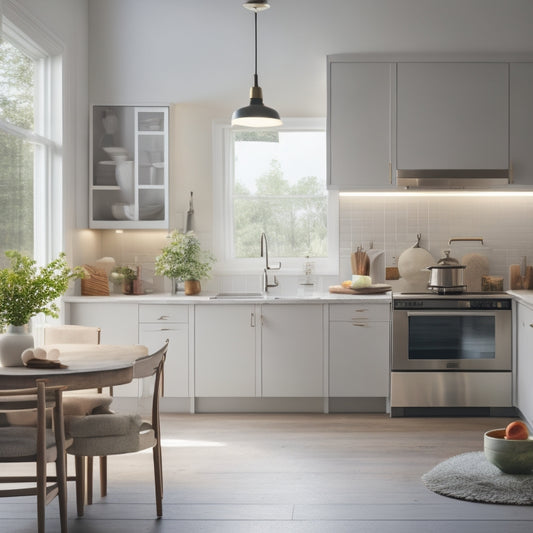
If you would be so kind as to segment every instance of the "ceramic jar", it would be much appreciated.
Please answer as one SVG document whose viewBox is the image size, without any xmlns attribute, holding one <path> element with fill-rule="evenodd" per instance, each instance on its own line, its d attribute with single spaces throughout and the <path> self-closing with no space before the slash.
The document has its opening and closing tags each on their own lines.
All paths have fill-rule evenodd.
<svg viewBox="0 0 533 533">
<path fill-rule="evenodd" d="M 0 365 L 5 367 L 16 366 L 23 366 L 21 355 L 26 349 L 34 347 L 34 338 L 29 332 L 29 325 L 18 326 L 8 325 L 6 333 L 0 335 Z"/>
</svg>

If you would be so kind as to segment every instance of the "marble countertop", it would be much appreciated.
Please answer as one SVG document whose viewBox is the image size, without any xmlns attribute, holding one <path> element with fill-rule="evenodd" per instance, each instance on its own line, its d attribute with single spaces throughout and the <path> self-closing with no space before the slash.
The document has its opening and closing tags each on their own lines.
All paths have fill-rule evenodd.
<svg viewBox="0 0 533 533">
<path fill-rule="evenodd" d="M 533 306 L 533 290 L 511 290 L 506 292 L 513 297 L 517 301 Z"/>
</svg>

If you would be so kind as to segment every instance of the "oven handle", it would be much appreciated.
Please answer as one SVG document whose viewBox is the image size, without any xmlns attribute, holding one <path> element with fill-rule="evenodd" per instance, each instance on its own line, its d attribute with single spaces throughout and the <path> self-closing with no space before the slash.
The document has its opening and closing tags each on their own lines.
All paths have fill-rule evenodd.
<svg viewBox="0 0 533 533">
<path fill-rule="evenodd" d="M 407 317 L 428 316 L 497 316 L 498 311 L 490 310 L 484 311 L 480 310 L 472 311 L 465 310 L 443 311 L 432 311 L 427 310 L 423 311 L 407 311 Z"/>
</svg>

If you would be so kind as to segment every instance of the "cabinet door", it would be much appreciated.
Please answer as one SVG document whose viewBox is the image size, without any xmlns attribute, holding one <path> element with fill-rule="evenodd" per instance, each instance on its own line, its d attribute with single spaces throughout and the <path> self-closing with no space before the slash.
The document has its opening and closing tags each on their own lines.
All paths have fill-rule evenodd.
<svg viewBox="0 0 533 533">
<path fill-rule="evenodd" d="M 169 340 L 169 345 L 164 367 L 163 396 L 168 397 L 185 397 L 189 396 L 188 379 L 188 324 L 184 323 L 152 324 L 148 323 L 140 324 L 139 339 L 139 343 L 147 346 L 150 352 L 153 352 L 162 346 L 167 339 Z"/>
<path fill-rule="evenodd" d="M 195 310 L 195 395 L 199 397 L 252 397 L 256 395 L 256 376 L 255 343 L 256 328 L 255 305 L 196 305 Z"/>
<path fill-rule="evenodd" d="M 168 107 L 98 106 L 93 106 L 92 113 L 90 144 L 90 227 L 101 229 L 115 228 L 134 229 L 168 229 Z"/>
<path fill-rule="evenodd" d="M 512 63 L 510 67 L 510 160 L 512 167 L 512 175 L 513 183 L 520 185 L 533 185 L 533 162 L 531 156 L 533 149 L 533 101 L 532 97 L 533 91 L 533 63 Z"/>
<path fill-rule="evenodd" d="M 398 63 L 397 80 L 397 169 L 506 169 L 509 164 L 509 116 L 508 63 L 410 63 Z"/>
<path fill-rule="evenodd" d="M 355 322 L 331 322 L 329 342 L 330 349 L 329 382 L 329 394 L 333 397 L 387 397 L 389 388 L 389 322 Z"/>
<path fill-rule="evenodd" d="M 261 313 L 262 323 L 262 397 L 294 397 L 303 396 L 320 397 L 324 395 L 323 379 L 324 374 L 323 325 L 322 305 L 284 304 L 282 305 L 263 305 Z"/>
<path fill-rule="evenodd" d="M 533 388 L 531 384 L 531 380 L 533 375 L 533 310 L 519 303 L 518 310 L 517 355 L 516 381 L 517 385 L 517 406 L 530 424 L 533 424 Z"/>
<path fill-rule="evenodd" d="M 391 187 L 391 167 L 395 163 L 391 161 L 391 82 L 394 71 L 391 63 L 337 62 L 329 63 L 328 106 L 328 186 L 333 189 L 374 189 Z"/>
<path fill-rule="evenodd" d="M 69 324 L 92 326 L 101 328 L 101 344 L 137 344 L 139 336 L 138 331 L 138 305 L 131 303 L 120 304 L 96 303 L 68 303 L 67 308 L 67 320 Z M 113 388 L 113 395 L 118 396 L 138 397 L 138 384 L 135 380 L 130 383 Z"/>
</svg>

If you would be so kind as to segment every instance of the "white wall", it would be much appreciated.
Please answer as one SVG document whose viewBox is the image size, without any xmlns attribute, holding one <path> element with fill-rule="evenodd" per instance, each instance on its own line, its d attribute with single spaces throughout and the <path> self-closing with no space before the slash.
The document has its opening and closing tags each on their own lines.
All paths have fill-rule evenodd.
<svg viewBox="0 0 533 533">
<path fill-rule="evenodd" d="M 242 7 L 242 0 L 89 0 L 89 102 L 94 103 L 178 103 L 177 121 L 171 140 L 171 226 L 179 225 L 179 216 L 186 208 L 188 191 L 193 190 L 195 195 L 195 217 L 198 231 L 208 236 L 212 227 L 211 168 L 211 122 L 216 119 L 228 119 L 234 109 L 246 104 L 253 71 L 253 15 Z M 259 15 L 259 80 L 264 92 L 265 103 L 277 109 L 283 117 L 326 116 L 326 55 L 347 52 L 388 52 L 533 54 L 533 1 L 523 0 L 272 0 L 271 9 Z M 345 225 L 340 233 L 348 231 Z"/>
</svg>

